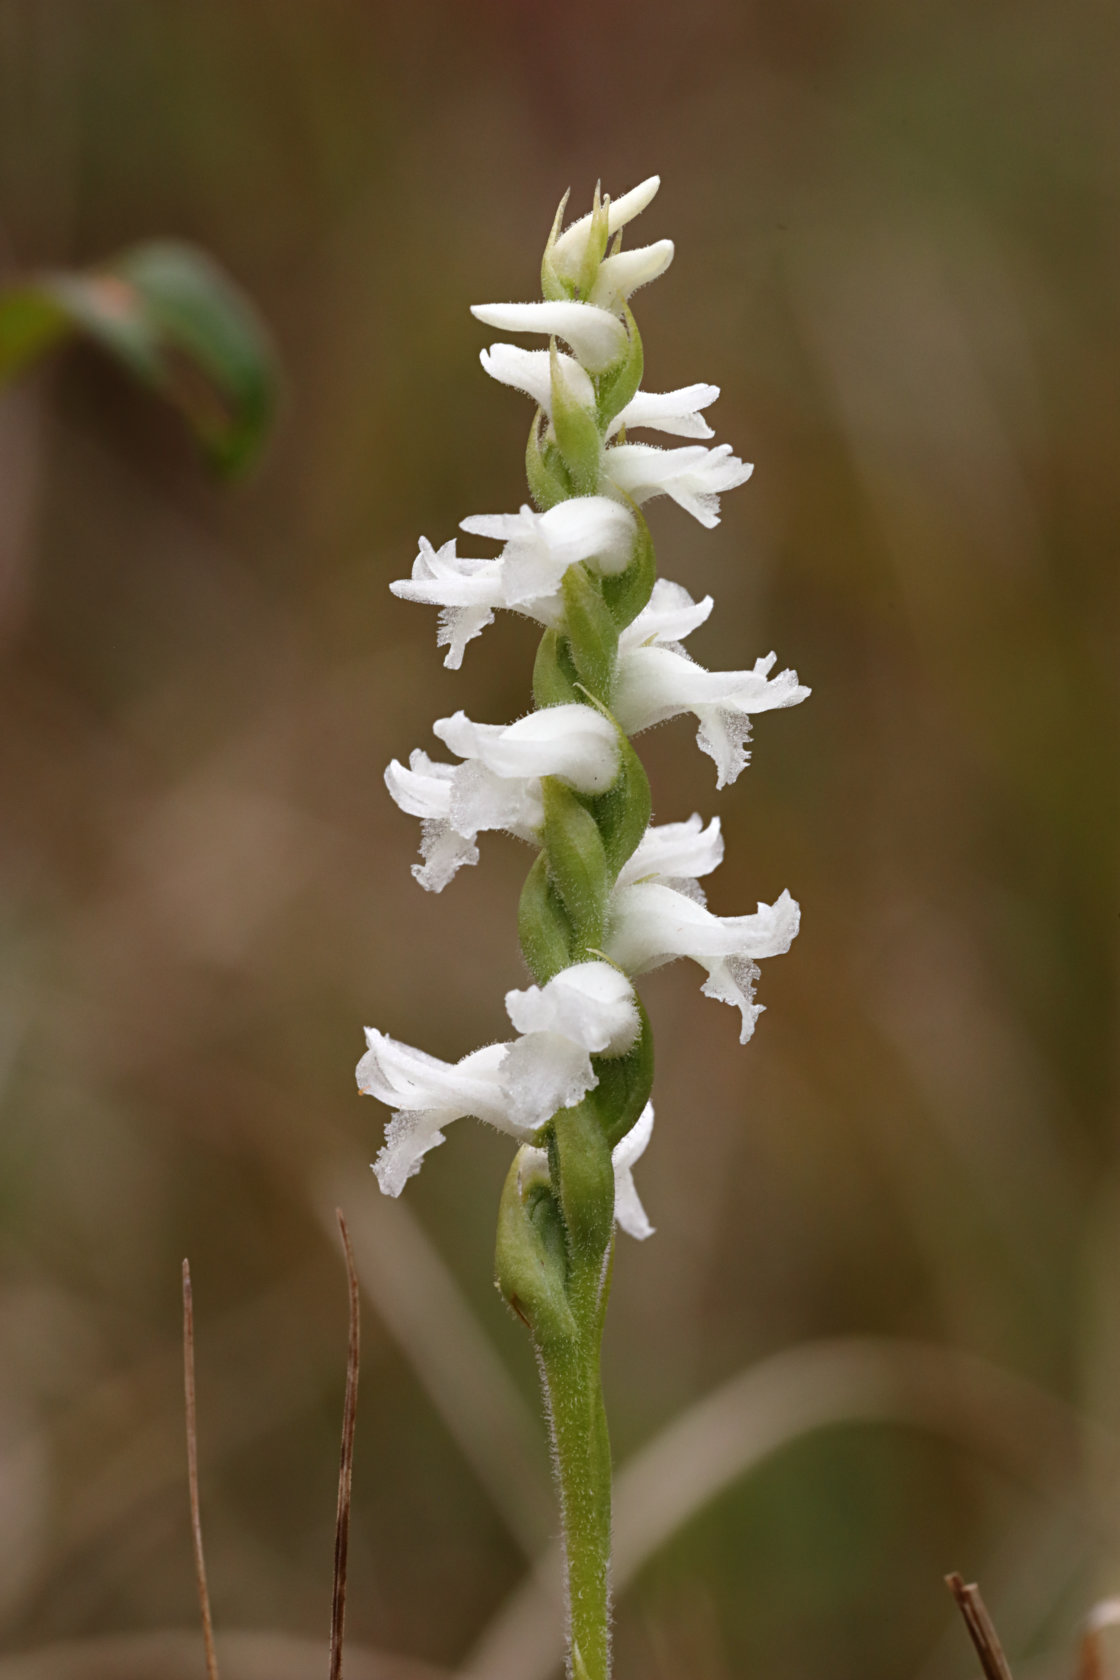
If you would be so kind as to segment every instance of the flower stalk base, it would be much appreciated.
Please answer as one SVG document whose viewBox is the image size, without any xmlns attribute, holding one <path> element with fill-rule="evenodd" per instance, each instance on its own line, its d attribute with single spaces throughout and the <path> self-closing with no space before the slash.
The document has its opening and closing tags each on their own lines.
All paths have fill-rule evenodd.
<svg viewBox="0 0 1120 1680">
<path fill-rule="evenodd" d="M 585 1103 L 556 1117 L 549 1130 L 547 1159 L 536 1148 L 522 1149 L 513 1163 L 502 1198 L 496 1264 L 498 1286 L 531 1332 L 551 1437 L 562 1524 L 570 1670 L 573 1680 L 607 1680 L 610 1668 L 611 1453 L 601 1381 L 600 1353 L 613 1257 L 614 1177 L 610 1146 L 598 1115 Z"/>
</svg>

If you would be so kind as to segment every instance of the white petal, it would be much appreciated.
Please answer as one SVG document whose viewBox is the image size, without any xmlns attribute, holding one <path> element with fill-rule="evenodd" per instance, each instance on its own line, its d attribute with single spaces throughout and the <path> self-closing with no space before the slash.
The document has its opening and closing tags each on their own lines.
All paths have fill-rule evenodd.
<svg viewBox="0 0 1120 1680">
<path fill-rule="evenodd" d="M 552 258 L 557 270 L 572 280 L 578 277 L 586 249 L 592 218 L 589 212 L 571 224 L 558 238 L 552 252 Z M 633 189 L 611 201 L 608 207 L 608 230 L 612 235 L 643 211 L 653 199 L 660 185 L 660 177 L 655 175 L 648 178 Z"/>
<path fill-rule="evenodd" d="M 497 588 L 497 562 L 492 559 L 479 559 L 457 555 L 455 538 L 435 550 L 423 536 L 410 579 L 392 581 L 389 587 L 399 598 L 435 605 L 472 605 L 482 602 L 492 605 L 500 604 L 494 595 Z"/>
<path fill-rule="evenodd" d="M 543 805 L 539 779 L 532 778 L 502 777 L 475 758 L 456 768 L 452 782 L 450 820 L 454 830 L 472 840 L 482 831 L 502 830 L 529 841 L 534 840 L 543 822 Z"/>
<path fill-rule="evenodd" d="M 608 256 L 601 262 L 589 299 L 593 305 L 612 310 L 618 307 L 621 300 L 629 298 L 634 291 L 656 279 L 667 270 L 674 256 L 674 246 L 672 240 L 664 239 L 652 244 Z"/>
<path fill-rule="evenodd" d="M 472 306 L 472 312 L 481 322 L 500 331 L 537 332 L 560 338 L 569 344 L 588 373 L 602 372 L 620 359 L 627 349 L 627 332 L 620 319 L 610 312 L 579 301 L 560 300 L 549 302 L 514 303 Z"/>
<path fill-rule="evenodd" d="M 503 1093 L 507 1111 L 516 1124 L 528 1131 L 536 1130 L 560 1110 L 577 1104 L 597 1083 L 589 1052 L 579 1044 L 560 1034 L 544 1031 L 522 1036 L 509 1047 L 502 1066 Z"/>
<path fill-rule="evenodd" d="M 483 830 L 502 829 L 528 841 L 535 839 L 544 817 L 539 781 L 500 778 L 475 759 L 456 767 L 432 762 L 422 751 L 413 751 L 408 770 L 394 759 L 384 774 L 390 793 L 401 810 L 421 818 L 421 849 L 424 865 L 413 865 L 412 873 L 424 890 L 440 892 L 463 866 L 478 863 L 477 835 Z"/>
<path fill-rule="evenodd" d="M 698 445 L 668 450 L 645 444 L 617 444 L 607 450 L 604 460 L 605 471 L 618 488 L 640 503 L 660 494 L 667 494 L 709 529 L 719 523 L 719 494 L 747 481 L 754 468 L 731 454 L 730 444 L 708 449 Z"/>
<path fill-rule="evenodd" d="M 494 609 L 505 605 L 500 559 L 476 559 L 458 555 L 454 538 L 435 552 L 425 538 L 421 538 L 420 550 L 415 561 L 411 579 L 394 581 L 389 587 L 398 597 L 421 603 L 437 605 L 441 608 L 436 645 L 449 648 L 445 663 L 448 668 L 457 669 L 461 666 L 465 645 L 493 621 Z"/>
<path fill-rule="evenodd" d="M 620 635 L 620 652 L 649 643 L 676 644 L 707 620 L 713 608 L 713 597 L 707 596 L 695 603 L 685 587 L 660 577 L 654 584 L 649 602 Z"/>
<path fill-rule="evenodd" d="M 386 769 L 385 780 L 391 796 L 402 811 L 421 818 L 421 852 L 425 863 L 411 866 L 414 877 L 425 890 L 437 892 L 444 888 L 462 866 L 477 864 L 479 853 L 473 842 L 477 830 L 458 833 L 451 823 L 456 767 L 434 762 L 419 749 L 412 751 L 408 770 L 394 759 Z"/>
<path fill-rule="evenodd" d="M 618 776 L 619 742 L 614 724 L 591 706 L 571 704 L 536 711 L 508 726 L 476 725 L 461 712 L 437 721 L 433 731 L 460 757 L 478 759 L 498 777 L 523 779 L 555 774 L 583 793 L 604 792 Z"/>
<path fill-rule="evenodd" d="M 796 672 L 789 669 L 769 678 L 774 656 L 758 661 L 752 671 L 710 672 L 690 659 L 682 650 L 655 645 L 621 648 L 613 703 L 615 717 L 629 735 L 684 712 L 691 712 L 699 719 L 698 745 L 716 761 L 719 787 L 734 781 L 749 760 L 744 745 L 749 735 L 749 716 L 754 713 L 791 706 L 805 699 L 811 691 L 798 683 Z"/>
<path fill-rule="evenodd" d="M 551 419 L 552 387 L 550 351 L 546 350 L 530 350 L 504 343 L 496 343 L 480 353 L 482 364 L 488 374 L 497 381 L 527 394 Z M 566 353 L 558 352 L 558 358 L 567 389 L 571 395 L 582 407 L 594 408 L 595 394 L 591 380 L 580 363 Z"/>
<path fill-rule="evenodd" d="M 632 557 L 635 532 L 635 519 L 630 509 L 607 496 L 592 495 L 567 499 L 538 517 L 551 548 L 568 562 L 587 561 L 606 576 L 624 570 Z"/>
<path fill-rule="evenodd" d="M 715 870 L 722 861 L 724 849 L 719 817 L 713 818 L 705 829 L 700 815 L 694 814 L 688 821 L 651 826 L 619 874 L 618 885 L 622 887 L 654 876 L 673 883 L 684 880 L 694 880 Z"/>
<path fill-rule="evenodd" d="M 511 1022 L 519 1032 L 529 1034 L 544 1032 L 561 1034 L 593 1053 L 619 1056 L 631 1049 L 640 1031 L 640 1020 L 633 989 L 627 977 L 608 962 L 592 961 L 571 966 L 554 976 L 545 986 L 507 992 L 506 1006 Z"/>
<path fill-rule="evenodd" d="M 398 1196 L 408 1178 L 418 1171 L 423 1154 L 443 1141 L 442 1127 L 461 1116 L 473 1115 L 517 1136 L 517 1127 L 509 1121 L 499 1073 L 508 1046 L 502 1044 L 487 1046 L 455 1064 L 448 1064 L 367 1027 L 367 1051 L 357 1066 L 358 1088 L 398 1111 L 387 1127 L 385 1144 L 373 1166 L 383 1193 Z"/>
<path fill-rule="evenodd" d="M 615 418 L 608 429 L 608 439 L 623 427 L 629 430 L 647 428 L 685 437 L 708 438 L 715 435 L 700 411 L 719 398 L 719 387 L 706 384 L 694 384 L 674 391 L 659 393 L 639 391 Z"/>
<path fill-rule="evenodd" d="M 611 1154 L 615 1175 L 615 1216 L 617 1222 L 627 1234 L 638 1240 L 644 1240 L 654 1233 L 654 1228 L 648 1219 L 633 1182 L 633 1166 L 643 1154 L 651 1137 L 654 1123 L 654 1111 L 651 1103 L 647 1103 L 642 1113 L 631 1129 L 620 1141 Z"/>
<path fill-rule="evenodd" d="M 434 762 L 420 749 L 411 752 L 408 770 L 394 759 L 385 771 L 385 781 L 392 798 L 404 813 L 426 819 L 446 819 L 450 811 L 451 783 L 455 767 Z"/>
<path fill-rule="evenodd" d="M 595 495 L 571 498 L 540 514 L 525 506 L 516 514 L 473 516 L 461 522 L 463 529 L 472 534 L 504 542 L 505 546 L 499 562 L 501 605 L 527 611 L 525 603 L 538 603 L 557 595 L 568 567 L 584 560 L 605 576 L 620 572 L 629 564 L 634 550 L 635 520 L 630 510 L 611 497 Z"/>
<path fill-rule="evenodd" d="M 610 933 L 605 946 L 608 955 L 630 974 L 646 972 L 678 957 L 689 957 L 707 969 L 709 977 L 703 988 L 706 994 L 738 1006 L 742 1014 L 741 1042 L 748 1040 L 761 1009 L 753 1003 L 754 960 L 787 952 L 799 928 L 800 909 L 786 890 L 770 907 L 760 903 L 755 914 L 738 917 L 719 917 L 691 899 L 661 884 L 641 882 L 617 889 L 612 897 Z"/>
<path fill-rule="evenodd" d="M 359 1089 L 392 1107 L 439 1110 L 449 1119 L 471 1114 L 498 1126 L 502 1124 L 501 1088 L 498 1073 L 507 1045 L 487 1045 L 452 1065 L 369 1027 L 365 1029 L 367 1050 L 359 1062 L 356 1075 Z"/>
</svg>

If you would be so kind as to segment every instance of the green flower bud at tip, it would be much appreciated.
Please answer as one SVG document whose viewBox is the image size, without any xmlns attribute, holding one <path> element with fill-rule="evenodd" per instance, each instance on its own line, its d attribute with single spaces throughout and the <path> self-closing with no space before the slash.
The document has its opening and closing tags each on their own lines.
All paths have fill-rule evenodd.
<svg viewBox="0 0 1120 1680">
<path fill-rule="evenodd" d="M 569 282 L 567 285 L 557 272 L 552 255 L 555 244 L 561 230 L 563 217 L 570 195 L 570 188 L 565 191 L 558 206 L 542 257 L 541 270 L 542 296 L 548 301 L 558 301 L 571 297 L 573 290 Z"/>
</svg>

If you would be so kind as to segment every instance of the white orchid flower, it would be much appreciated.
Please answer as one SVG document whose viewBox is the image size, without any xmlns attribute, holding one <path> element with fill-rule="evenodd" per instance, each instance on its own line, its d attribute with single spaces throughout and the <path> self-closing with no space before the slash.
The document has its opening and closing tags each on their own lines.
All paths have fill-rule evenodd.
<svg viewBox="0 0 1120 1680">
<path fill-rule="evenodd" d="M 573 282 L 579 278 L 586 253 L 593 216 L 589 213 L 575 220 L 556 240 L 551 251 L 552 263 L 559 274 Z M 655 175 L 648 178 L 633 189 L 608 203 L 608 235 L 613 235 L 645 209 L 657 193 L 661 178 Z"/>
<path fill-rule="evenodd" d="M 553 774 L 583 793 L 606 791 L 618 774 L 619 740 L 613 723 L 593 708 L 575 704 L 537 711 L 509 726 L 474 724 L 461 712 L 434 724 L 435 733 L 465 762 L 455 766 L 435 762 L 419 749 L 413 751 L 407 768 L 394 759 L 384 772 L 387 788 L 400 809 L 421 819 L 421 864 L 412 865 L 413 876 L 426 891 L 441 892 L 461 867 L 478 863 L 477 835 L 482 831 L 502 830 L 527 841 L 537 840 L 544 819 L 540 777 Z"/>
<path fill-rule="evenodd" d="M 503 554 L 487 560 L 458 555 L 454 539 L 436 550 L 422 537 L 411 578 L 393 582 L 390 587 L 399 598 L 441 607 L 436 644 L 449 648 L 444 663 L 451 670 L 460 668 L 466 645 L 493 621 L 495 610 L 513 610 L 549 628 L 559 625 L 563 618 L 562 581 L 570 565 L 586 560 L 602 576 L 620 572 L 631 561 L 635 537 L 635 518 L 628 508 L 611 497 L 598 495 L 568 499 L 542 514 L 524 505 L 517 514 L 469 517 L 460 523 L 467 533 L 504 541 Z"/>
<path fill-rule="evenodd" d="M 478 863 L 477 835 L 482 831 L 502 830 L 529 842 L 536 840 L 544 818 L 539 778 L 499 777 L 477 762 L 454 766 L 432 761 L 422 750 L 413 750 L 407 769 L 394 759 L 385 770 L 385 783 L 399 809 L 421 819 L 421 853 L 424 863 L 412 865 L 413 876 L 426 891 L 441 892 L 461 867 Z"/>
<path fill-rule="evenodd" d="M 467 517 L 461 523 L 464 532 L 504 542 L 505 546 L 500 558 L 503 605 L 519 610 L 556 597 L 569 566 L 584 561 L 603 576 L 622 572 L 632 559 L 635 539 L 635 518 L 628 508 L 607 496 L 595 495 L 567 499 L 541 514 L 524 505 L 517 514 Z"/>
<path fill-rule="evenodd" d="M 621 359 L 628 346 L 627 330 L 618 315 L 590 303 L 574 300 L 496 304 L 472 306 L 471 313 L 481 322 L 500 331 L 540 333 L 562 339 L 569 344 L 586 371 L 592 374 L 603 372 Z"/>
<path fill-rule="evenodd" d="M 443 664 L 450 669 L 460 669 L 466 644 L 493 622 L 495 609 L 506 606 L 500 558 L 478 559 L 457 555 L 455 538 L 436 549 L 422 536 L 411 578 L 392 582 L 389 589 L 400 598 L 440 607 L 437 646 L 445 646 L 449 649 Z"/>
<path fill-rule="evenodd" d="M 721 918 L 687 895 L 659 882 L 641 881 L 616 889 L 611 898 L 609 931 L 604 947 L 605 953 L 631 976 L 647 972 L 679 957 L 689 957 L 707 970 L 708 979 L 701 989 L 706 995 L 740 1008 L 742 1023 L 740 1042 L 748 1042 L 763 1006 L 754 1003 L 753 986 L 759 975 L 755 961 L 787 952 L 799 928 L 800 908 L 785 890 L 773 905 L 759 904 L 755 914 Z"/>
<path fill-rule="evenodd" d="M 654 1123 L 653 1103 L 647 1103 L 638 1119 L 612 1151 L 615 1186 L 615 1220 L 628 1235 L 638 1240 L 646 1240 L 654 1231 L 634 1185 L 633 1167 L 644 1153 L 651 1137 Z M 520 1157 L 521 1165 L 519 1175 L 523 1186 L 531 1172 L 538 1174 L 543 1182 L 548 1183 L 548 1152 L 530 1145 L 522 1148 Z"/>
<path fill-rule="evenodd" d="M 563 969 L 543 986 L 511 991 L 506 996 L 507 1014 L 522 1036 L 510 1047 L 501 1072 L 511 1109 L 518 1123 L 539 1127 L 558 1111 L 579 1102 L 597 1083 L 590 1055 L 620 1056 L 632 1047 L 640 1030 L 640 1018 L 633 989 L 627 977 L 607 961 L 589 961 Z"/>
<path fill-rule="evenodd" d="M 419 1168 L 425 1154 L 444 1141 L 443 1128 L 453 1120 L 470 1115 L 520 1139 L 532 1136 L 554 1113 L 581 1100 L 597 1083 L 590 1055 L 623 1055 L 636 1038 L 641 1025 L 632 987 L 624 975 L 607 962 L 596 961 L 570 966 L 542 987 L 507 993 L 507 1012 L 522 1034 L 516 1040 L 487 1046 L 451 1065 L 367 1027 L 367 1050 L 357 1066 L 357 1087 L 395 1110 L 374 1168 L 383 1193 L 396 1197 Z"/>
<path fill-rule="evenodd" d="M 647 607 L 620 636 L 618 669 L 612 709 L 622 729 L 633 734 L 688 711 L 698 720 L 697 744 L 715 761 L 719 789 L 735 781 L 749 761 L 750 717 L 753 713 L 796 705 L 812 692 L 798 682 L 796 672 L 787 669 L 772 677 L 775 653 L 759 659 L 750 671 L 710 672 L 692 660 L 678 643 L 711 612 L 711 598 L 696 604 L 681 586 L 659 579 Z"/>
<path fill-rule="evenodd" d="M 706 527 L 711 528 L 719 523 L 719 495 L 745 482 L 753 471 L 753 465 L 740 461 L 726 444 L 709 449 L 701 446 L 687 446 L 666 450 L 653 445 L 625 443 L 612 446 L 604 455 L 604 471 L 617 488 L 639 504 L 661 494 L 667 494 Z"/>
</svg>

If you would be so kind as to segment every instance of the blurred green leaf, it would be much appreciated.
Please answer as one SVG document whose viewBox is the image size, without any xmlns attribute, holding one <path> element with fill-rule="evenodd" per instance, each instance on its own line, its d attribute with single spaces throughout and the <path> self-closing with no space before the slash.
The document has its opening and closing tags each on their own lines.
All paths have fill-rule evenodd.
<svg viewBox="0 0 1120 1680">
<path fill-rule="evenodd" d="M 185 244 L 158 242 L 135 247 L 92 272 L 45 274 L 0 290 L 0 387 L 66 339 L 81 333 L 110 353 L 144 384 L 164 397 L 183 416 L 212 467 L 223 476 L 234 477 L 248 468 L 259 453 L 276 411 L 278 376 L 276 358 L 263 325 L 249 301 L 205 254 Z"/>
</svg>

